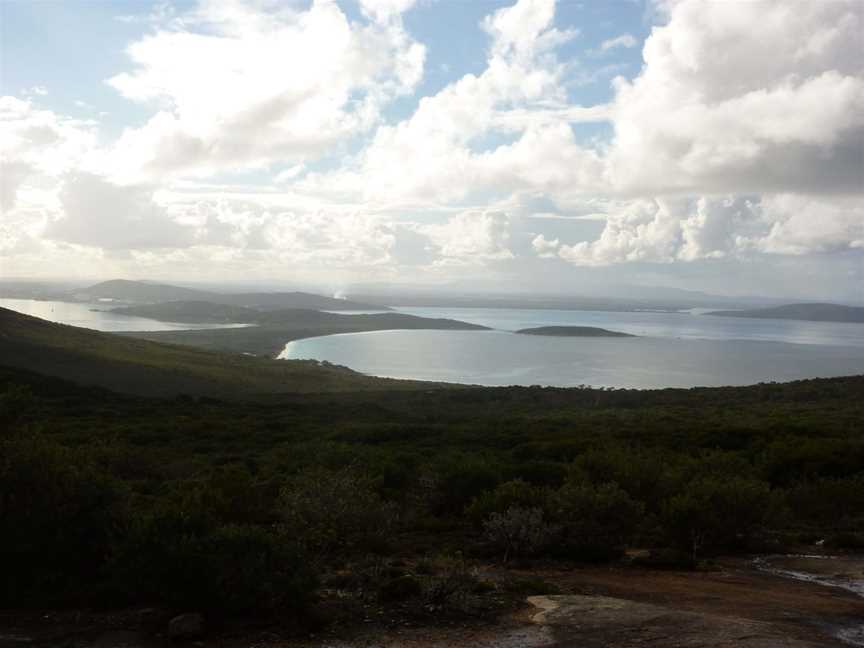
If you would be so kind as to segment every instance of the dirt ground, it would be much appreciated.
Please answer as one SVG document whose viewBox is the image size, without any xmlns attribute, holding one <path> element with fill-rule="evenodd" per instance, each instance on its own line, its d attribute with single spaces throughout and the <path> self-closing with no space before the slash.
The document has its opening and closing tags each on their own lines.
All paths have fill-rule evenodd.
<svg viewBox="0 0 864 648">
<path fill-rule="evenodd" d="M 192 645 L 219 648 L 310 648 L 318 645 L 333 648 L 387 647 L 425 648 L 584 648 L 679 647 L 754 648 L 864 645 L 864 599 L 850 590 L 759 571 L 749 559 L 720 560 L 715 570 L 694 572 L 649 570 L 617 566 L 518 570 L 487 567 L 482 576 L 493 582 L 500 579 L 540 579 L 560 594 L 521 597 L 494 618 L 465 616 L 436 619 L 433 612 L 425 620 L 362 618 L 352 625 L 327 626 L 300 639 L 268 626 L 207 638 Z M 71 648 L 160 648 L 171 643 L 136 629 L 132 615 L 36 612 L 29 614 L 0 613 L 0 648 L 43 646 Z M 840 568 L 822 559 L 817 564 L 824 574 L 858 574 L 862 564 L 846 560 Z M 797 562 L 791 559 L 783 566 L 808 567 L 803 557 Z"/>
</svg>

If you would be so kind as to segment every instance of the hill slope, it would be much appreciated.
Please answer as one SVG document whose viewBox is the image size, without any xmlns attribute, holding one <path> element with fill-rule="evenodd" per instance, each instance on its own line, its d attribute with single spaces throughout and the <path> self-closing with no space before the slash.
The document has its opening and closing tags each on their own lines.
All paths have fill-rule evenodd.
<svg viewBox="0 0 864 648">
<path fill-rule="evenodd" d="M 76 290 L 73 294 L 93 299 L 110 299 L 118 301 L 143 304 L 161 303 L 175 301 L 199 301 L 265 310 L 292 308 L 301 308 L 319 310 L 390 310 L 384 306 L 339 299 L 303 292 L 285 292 L 225 294 L 156 283 L 126 280 L 110 280 L 82 289 Z"/>
<path fill-rule="evenodd" d="M 714 316 L 753 318 L 800 320 L 807 321 L 820 321 L 864 323 L 864 307 L 855 307 L 826 303 L 806 303 L 802 304 L 792 304 L 769 308 L 745 310 L 721 311 L 716 311 L 705 313 Z"/>
<path fill-rule="evenodd" d="M 0 308 L 0 364 L 10 367 L 25 369 L 87 385 L 105 387 L 120 392 L 149 396 L 170 396 L 182 394 L 228 397 L 272 393 L 428 388 L 430 384 L 367 377 L 346 368 L 309 361 L 279 361 L 240 355 L 218 353 L 158 343 L 53 323 Z"/>
</svg>

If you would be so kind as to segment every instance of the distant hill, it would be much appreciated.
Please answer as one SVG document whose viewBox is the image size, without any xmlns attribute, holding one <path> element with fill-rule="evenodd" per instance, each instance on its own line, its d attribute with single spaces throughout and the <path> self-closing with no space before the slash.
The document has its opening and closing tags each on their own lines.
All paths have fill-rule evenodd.
<svg viewBox="0 0 864 648">
<path fill-rule="evenodd" d="M 770 308 L 743 310 L 729 310 L 708 312 L 707 315 L 730 317 L 777 319 L 858 323 L 864 323 L 864 307 L 856 307 L 825 303 L 805 303 L 801 304 L 790 304 Z"/>
<path fill-rule="evenodd" d="M 149 303 L 182 300 L 206 300 L 212 293 L 205 291 L 155 283 L 125 280 L 111 280 L 96 284 L 90 287 L 76 290 L 75 294 L 97 299 L 108 299 L 120 301 Z"/>
<path fill-rule="evenodd" d="M 635 335 L 594 327 L 570 326 L 544 326 L 546 327 L 528 328 L 515 331 L 519 334 L 543 336 L 572 337 L 637 337 Z"/>
<path fill-rule="evenodd" d="M 341 314 L 305 309 L 289 309 L 265 311 L 201 302 L 171 302 L 163 304 L 144 305 L 114 309 L 113 312 L 165 321 L 211 323 L 251 323 L 255 327 L 147 332 L 130 332 L 121 334 L 150 340 L 198 347 L 211 350 L 245 353 L 272 357 L 278 355 L 289 341 L 332 334 L 388 330 L 489 330 L 483 326 L 446 318 L 426 318 L 401 313 Z"/>
<path fill-rule="evenodd" d="M 0 365 L 27 370 L 72 381 L 81 384 L 108 388 L 115 391 L 146 396 L 202 395 L 232 398 L 259 394 L 429 388 L 436 384 L 382 379 L 365 376 L 343 367 L 310 361 L 280 361 L 237 354 L 217 353 L 191 348 L 165 344 L 53 323 L 0 307 Z"/>
<path fill-rule="evenodd" d="M 386 306 L 357 302 L 301 292 L 244 293 L 234 294 L 225 294 L 156 283 L 126 280 L 110 280 L 85 288 L 75 290 L 74 295 L 91 299 L 109 299 L 121 302 L 148 304 L 178 301 L 198 301 L 265 310 L 292 308 L 300 308 L 318 310 L 391 310 Z"/>
</svg>

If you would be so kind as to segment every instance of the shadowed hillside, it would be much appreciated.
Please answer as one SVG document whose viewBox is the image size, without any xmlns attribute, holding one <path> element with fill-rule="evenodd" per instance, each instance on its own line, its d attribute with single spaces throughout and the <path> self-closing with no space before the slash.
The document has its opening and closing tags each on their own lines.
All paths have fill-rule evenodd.
<svg viewBox="0 0 864 648">
<path fill-rule="evenodd" d="M 310 361 L 278 361 L 233 354 L 216 353 L 189 348 L 163 344 L 49 322 L 0 308 L 0 361 L 3 365 L 25 369 L 83 384 L 106 387 L 116 391 L 149 396 L 166 396 L 182 394 L 230 397 L 252 394 L 393 388 L 398 389 L 414 388 L 422 384 L 365 377 L 347 368 Z"/>
</svg>

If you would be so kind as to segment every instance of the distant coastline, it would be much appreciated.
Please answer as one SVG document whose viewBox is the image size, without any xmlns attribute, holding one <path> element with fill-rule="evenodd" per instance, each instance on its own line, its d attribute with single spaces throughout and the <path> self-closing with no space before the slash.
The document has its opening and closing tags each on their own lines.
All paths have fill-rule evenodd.
<svg viewBox="0 0 864 648">
<path fill-rule="evenodd" d="M 776 319 L 849 323 L 864 323 L 864 307 L 858 307 L 827 303 L 806 303 L 804 304 L 790 304 L 770 308 L 739 310 L 721 310 L 708 312 L 704 315 L 729 317 L 768 319 Z"/>
</svg>

